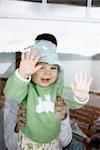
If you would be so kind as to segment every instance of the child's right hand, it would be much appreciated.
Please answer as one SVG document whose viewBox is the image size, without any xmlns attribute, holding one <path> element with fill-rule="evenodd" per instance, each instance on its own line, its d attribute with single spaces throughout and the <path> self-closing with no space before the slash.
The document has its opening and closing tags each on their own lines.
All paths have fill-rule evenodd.
<svg viewBox="0 0 100 150">
<path fill-rule="evenodd" d="M 25 107 L 21 104 L 19 107 L 19 110 L 18 110 L 16 123 L 15 130 L 16 133 L 20 131 L 18 130 L 22 129 L 20 128 L 23 127 L 27 124 L 25 123 L 26 119 L 26 111 Z"/>
<path fill-rule="evenodd" d="M 26 79 L 30 76 L 32 75 L 42 67 L 42 65 L 37 65 L 38 62 L 40 58 L 40 56 L 39 54 L 36 58 L 35 56 L 37 55 L 38 51 L 34 50 L 33 51 L 30 55 L 30 52 L 22 53 L 21 58 L 21 60 L 19 68 L 19 72 L 20 76 Z"/>
</svg>

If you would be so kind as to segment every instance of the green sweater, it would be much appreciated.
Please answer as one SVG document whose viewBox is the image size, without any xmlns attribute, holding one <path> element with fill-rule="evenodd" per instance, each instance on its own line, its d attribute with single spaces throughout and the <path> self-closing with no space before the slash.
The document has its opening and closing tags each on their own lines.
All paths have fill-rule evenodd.
<svg viewBox="0 0 100 150">
<path fill-rule="evenodd" d="M 21 129 L 29 138 L 36 142 L 41 143 L 45 143 L 49 142 L 53 139 L 57 137 L 60 131 L 60 121 L 58 117 L 54 114 L 54 105 L 56 101 L 56 97 L 59 96 L 61 96 L 70 108 L 75 109 L 75 108 L 79 108 L 83 106 L 84 105 L 80 104 L 74 100 L 72 92 L 70 88 L 66 87 L 65 88 L 60 80 L 55 81 L 57 82 L 48 87 L 40 87 L 39 85 L 35 85 L 35 84 L 31 82 L 27 83 L 21 80 L 14 74 L 13 76 L 9 78 L 7 82 L 4 90 L 4 94 L 12 99 L 19 104 L 22 103 L 23 103 L 26 108 L 27 112 L 27 117 L 26 126 Z"/>
</svg>

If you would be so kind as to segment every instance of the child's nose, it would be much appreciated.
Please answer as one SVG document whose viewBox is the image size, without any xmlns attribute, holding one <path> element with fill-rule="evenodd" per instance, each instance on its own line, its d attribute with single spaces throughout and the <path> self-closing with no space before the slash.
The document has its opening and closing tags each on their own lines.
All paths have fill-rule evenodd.
<svg viewBox="0 0 100 150">
<path fill-rule="evenodd" d="M 51 74 L 51 70 L 50 69 L 46 69 L 44 73 L 47 74 Z"/>
</svg>

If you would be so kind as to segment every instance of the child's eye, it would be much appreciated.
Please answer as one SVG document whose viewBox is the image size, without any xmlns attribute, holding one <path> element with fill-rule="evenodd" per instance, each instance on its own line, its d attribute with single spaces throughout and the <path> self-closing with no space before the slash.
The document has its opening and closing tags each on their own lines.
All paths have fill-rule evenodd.
<svg viewBox="0 0 100 150">
<path fill-rule="evenodd" d="M 45 68 L 43 67 L 40 68 L 41 70 Z"/>
<path fill-rule="evenodd" d="M 51 67 L 52 70 L 56 70 L 58 68 L 56 67 Z"/>
</svg>

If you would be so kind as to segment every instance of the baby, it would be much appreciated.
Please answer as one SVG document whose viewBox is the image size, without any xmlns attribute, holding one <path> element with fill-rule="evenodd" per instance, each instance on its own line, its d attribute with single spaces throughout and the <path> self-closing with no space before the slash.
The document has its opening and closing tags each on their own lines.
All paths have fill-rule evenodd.
<svg viewBox="0 0 100 150">
<path fill-rule="evenodd" d="M 61 150 L 60 146 L 58 136 L 60 132 L 60 126 L 61 122 L 59 117 L 54 113 L 54 107 L 56 102 L 56 98 L 57 96 L 61 96 L 64 100 L 64 101 L 69 107 L 73 109 L 81 107 L 86 104 L 89 98 L 88 99 L 89 88 L 90 90 L 91 79 L 87 83 L 86 75 L 82 73 L 76 75 L 76 79 L 75 83 L 71 85 L 71 88 L 67 87 L 64 86 L 62 78 L 62 67 L 59 61 L 58 56 L 56 52 L 56 45 L 47 39 L 48 40 L 36 40 L 31 52 L 23 53 L 22 54 L 21 60 L 19 68 L 15 72 L 8 80 L 4 90 L 5 95 L 11 97 L 14 101 L 18 103 L 18 104 L 23 103 L 27 111 L 27 119 L 26 126 L 21 129 L 20 134 L 19 146 L 18 149 L 22 149 L 26 150 L 29 148 L 33 150 L 53 150 L 51 149 L 57 150 Z"/>
</svg>

